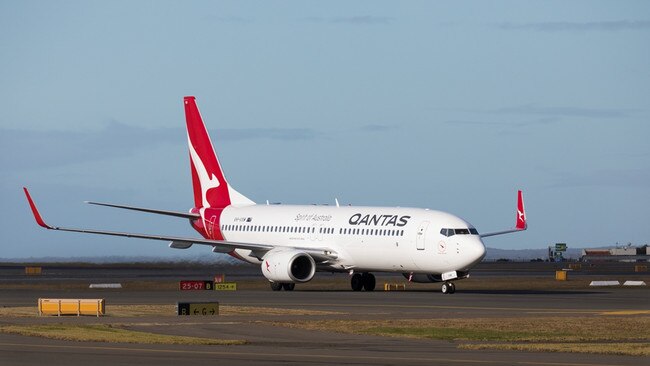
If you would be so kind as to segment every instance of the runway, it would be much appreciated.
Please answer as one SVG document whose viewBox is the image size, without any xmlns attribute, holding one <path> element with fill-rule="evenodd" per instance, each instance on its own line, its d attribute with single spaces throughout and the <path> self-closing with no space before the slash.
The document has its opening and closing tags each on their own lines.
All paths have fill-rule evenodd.
<svg viewBox="0 0 650 366">
<path fill-rule="evenodd" d="M 497 318 L 524 317 L 604 317 L 613 312 L 648 315 L 650 311 L 650 291 L 643 289 L 588 289 L 578 290 L 474 289 L 459 282 L 459 291 L 453 295 L 442 295 L 436 285 L 405 292 L 354 292 L 347 290 L 346 276 L 290 291 L 273 292 L 264 288 L 228 292 L 208 291 L 181 291 L 164 288 L 143 290 L 127 288 L 120 290 L 94 290 L 73 286 L 66 288 L 60 284 L 78 281 L 80 277 L 62 274 L 58 281 L 54 275 L 44 288 L 15 287 L 16 277 L 4 276 L 0 307 L 35 306 L 38 297 L 93 298 L 106 298 L 108 316 L 100 318 L 90 317 L 0 317 L 0 325 L 17 324 L 53 324 L 62 323 L 85 324 L 125 324 L 128 329 L 155 333 L 246 340 L 249 344 L 234 346 L 157 345 L 116 343 L 73 342 L 0 333 L 0 351 L 3 365 L 40 365 L 47 363 L 73 365 L 114 365 L 118 364 L 159 365 L 198 364 L 225 365 L 311 364 L 320 365 L 430 365 L 434 364 L 499 365 L 637 365 L 644 362 L 640 357 L 561 353 L 547 353 L 458 349 L 458 342 L 422 339 L 414 339 L 317 331 L 281 326 L 285 322 L 333 319 L 347 320 Z M 173 304 L 182 300 L 205 301 L 219 301 L 223 305 L 327 312 L 314 315 L 251 314 L 204 317 L 179 317 L 172 314 L 162 316 L 110 317 L 110 305 L 145 304 Z M 152 288 L 160 284 L 161 278 L 150 276 Z M 178 270 L 177 277 L 198 276 Z M 264 281 L 260 279 L 249 279 L 242 275 L 241 281 Z M 35 285 L 40 281 L 30 278 L 24 280 Z M 90 269 L 87 277 L 96 277 Z M 125 277 L 135 278 L 134 272 Z"/>
</svg>

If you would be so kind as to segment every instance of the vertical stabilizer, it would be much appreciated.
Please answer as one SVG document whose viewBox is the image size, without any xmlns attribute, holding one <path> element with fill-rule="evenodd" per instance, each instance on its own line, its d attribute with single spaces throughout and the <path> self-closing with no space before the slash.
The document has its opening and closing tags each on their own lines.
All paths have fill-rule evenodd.
<svg viewBox="0 0 650 366">
<path fill-rule="evenodd" d="M 516 229 L 521 230 L 526 230 L 527 228 L 526 212 L 525 211 L 523 198 L 523 194 L 521 190 L 519 190 L 518 193 L 517 212 L 516 225 Z"/>
<path fill-rule="evenodd" d="M 238 205 L 254 204 L 254 202 L 245 197 L 230 187 L 225 178 L 208 133 L 203 122 L 194 96 L 186 96 L 184 100 L 191 168 L 195 207 L 202 207 L 223 208 L 231 204 Z"/>
</svg>

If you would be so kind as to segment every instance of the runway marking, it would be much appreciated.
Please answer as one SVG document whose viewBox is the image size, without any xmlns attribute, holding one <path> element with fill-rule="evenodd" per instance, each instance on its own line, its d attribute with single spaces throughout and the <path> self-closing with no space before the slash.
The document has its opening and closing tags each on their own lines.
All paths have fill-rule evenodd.
<svg viewBox="0 0 650 366">
<path fill-rule="evenodd" d="M 347 307 L 371 307 L 386 308 L 439 309 L 466 310 L 482 310 L 505 311 L 518 311 L 526 313 L 563 313 L 561 312 L 572 313 L 599 314 L 606 312 L 631 311 L 647 311 L 645 310 L 635 310 L 591 309 L 575 309 L 575 310 L 559 308 L 555 309 L 549 308 L 527 308 L 505 307 L 489 307 L 467 306 L 430 305 L 409 305 L 387 304 L 331 304 L 325 303 L 281 304 L 261 303 L 255 305 L 280 307 L 285 306 L 296 307 L 300 306 Z M 233 303 L 228 305 L 235 306 L 244 306 L 244 304 Z M 251 306 L 249 303 L 245 306 Z"/>
<path fill-rule="evenodd" d="M 17 347 L 18 350 L 22 347 L 61 349 L 92 350 L 117 351 L 124 352 L 134 352 L 159 353 L 200 355 L 219 355 L 242 356 L 258 358 L 296 358 L 300 360 L 304 360 L 305 354 L 285 353 L 236 352 L 219 351 L 182 350 L 164 349 L 156 349 L 121 347 L 97 346 L 63 345 L 51 345 L 19 343 L 7 343 L 1 342 L 0 346 L 13 347 Z M 531 365 L 581 366 L 619 366 L 614 364 L 602 364 L 557 362 L 516 361 L 463 359 L 453 358 L 398 357 L 384 356 L 365 356 L 343 355 L 321 354 L 309 354 L 310 358 L 334 359 L 349 360 L 353 359 L 358 360 L 378 360 L 432 362 L 438 361 L 439 362 L 458 363 L 465 364 L 469 363 L 480 364 L 502 364 L 506 361 L 508 364 Z M 15 348 L 10 351 L 16 351 Z"/>
<path fill-rule="evenodd" d="M 617 311 L 609 311 L 601 312 L 600 315 L 650 315 L 650 310 L 621 310 Z"/>
</svg>

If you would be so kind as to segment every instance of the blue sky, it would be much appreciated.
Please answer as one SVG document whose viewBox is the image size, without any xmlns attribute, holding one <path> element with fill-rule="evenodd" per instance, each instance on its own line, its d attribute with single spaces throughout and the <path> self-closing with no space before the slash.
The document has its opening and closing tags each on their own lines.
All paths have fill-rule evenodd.
<svg viewBox="0 0 650 366">
<path fill-rule="evenodd" d="M 351 204 L 428 207 L 458 214 L 485 232 L 514 226 L 516 189 L 524 189 L 530 227 L 526 233 L 486 239 L 487 246 L 502 248 L 540 248 L 559 241 L 574 247 L 650 242 L 650 188 L 650 3 L 643 1 L 454 2 L 306 1 L 247 2 L 122 1 L 0 2 L 0 227 L 0 257 L 138 255 L 174 256 L 212 254 L 204 247 L 184 251 L 167 249 L 165 243 L 44 231 L 35 226 L 20 188 L 28 186 L 46 219 L 56 225 L 179 235 L 196 235 L 184 220 L 83 205 L 84 199 L 180 210 L 189 209 L 192 199 L 182 104 L 183 95 L 195 95 L 231 184 L 253 200 L 292 203 L 332 203 L 335 198 Z"/>
</svg>

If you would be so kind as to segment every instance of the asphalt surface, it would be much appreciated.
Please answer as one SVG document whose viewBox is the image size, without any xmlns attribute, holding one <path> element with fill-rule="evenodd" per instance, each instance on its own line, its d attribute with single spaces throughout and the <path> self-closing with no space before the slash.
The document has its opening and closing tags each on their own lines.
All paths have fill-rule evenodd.
<svg viewBox="0 0 650 366">
<path fill-rule="evenodd" d="M 474 365 L 640 365 L 649 360 L 638 357 L 560 353 L 539 353 L 508 351 L 477 351 L 458 349 L 455 342 L 344 334 L 275 326 L 267 323 L 299 320 L 344 319 L 485 318 L 559 316 L 600 316 L 603 312 L 627 310 L 649 311 L 650 307 L 650 291 L 645 289 L 553 290 L 463 290 L 461 281 L 455 294 L 446 296 L 438 292 L 439 286 L 431 285 L 430 291 L 385 292 L 354 292 L 342 289 L 328 290 L 299 289 L 291 292 L 275 292 L 265 289 L 228 292 L 161 290 L 105 290 L 49 288 L 86 278 L 112 280 L 117 279 L 151 279 L 152 288 L 159 281 L 171 278 L 199 276 L 194 270 L 138 269 L 112 269 L 99 274 L 93 268 L 64 269 L 40 278 L 28 278 L 0 267 L 0 285 L 13 285 L 17 282 L 29 284 L 18 288 L 4 286 L 0 293 L 0 307 L 35 306 L 38 297 L 79 298 L 105 298 L 110 316 L 110 306 L 120 304 L 175 304 L 178 300 L 218 301 L 223 305 L 232 305 L 329 311 L 329 315 L 276 315 L 262 314 L 202 317 L 150 316 L 128 318 L 104 317 L 26 317 L 16 318 L 0 317 L 0 325 L 16 324 L 71 323 L 129 323 L 129 329 L 158 333 L 229 339 L 246 339 L 250 344 L 235 346 L 149 345 L 121 343 L 73 342 L 0 333 L 0 365 L 37 365 L 48 364 L 71 365 L 173 365 L 190 364 L 231 365 L 305 364 L 376 365 Z"/>
</svg>

